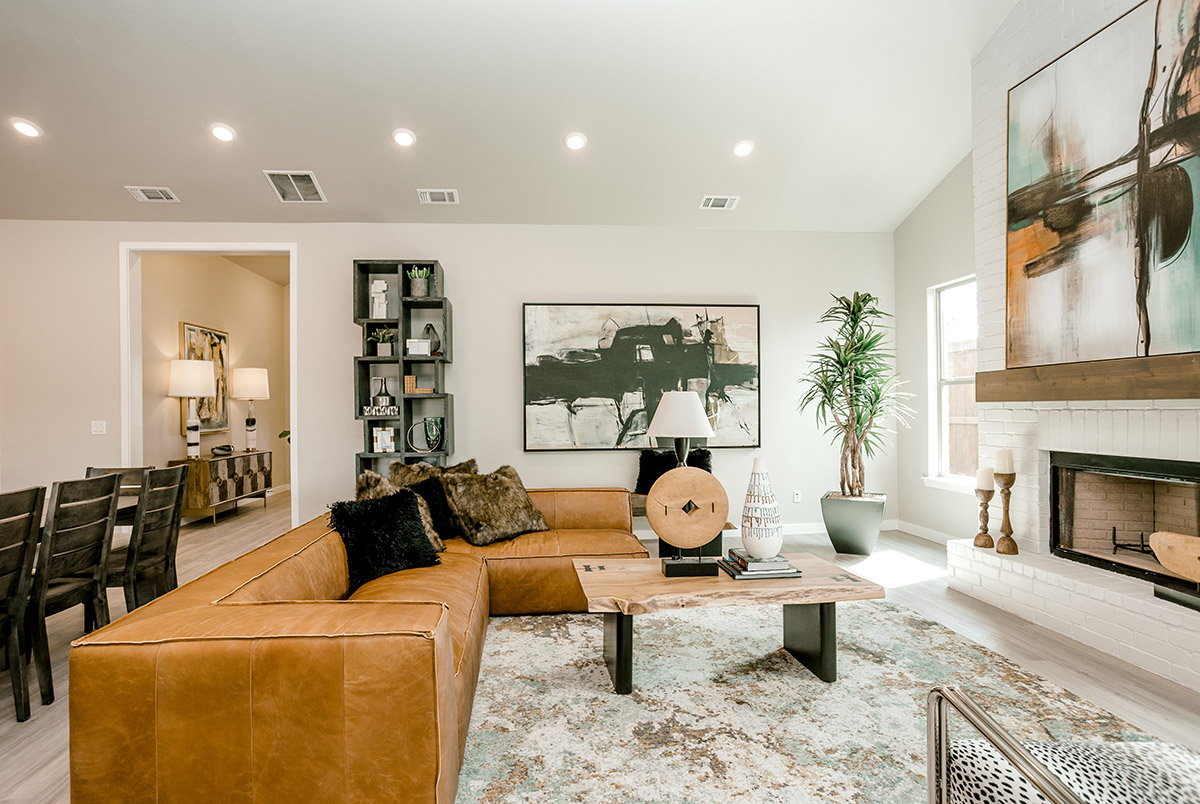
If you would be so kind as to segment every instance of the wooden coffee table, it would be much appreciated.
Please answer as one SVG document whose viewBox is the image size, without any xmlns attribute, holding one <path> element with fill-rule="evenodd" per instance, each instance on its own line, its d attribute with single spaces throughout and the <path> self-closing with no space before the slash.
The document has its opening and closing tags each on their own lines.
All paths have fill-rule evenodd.
<svg viewBox="0 0 1200 804">
<path fill-rule="evenodd" d="M 634 615 L 710 606 L 783 605 L 783 640 L 785 649 L 824 682 L 833 682 L 837 679 L 835 603 L 845 601 L 885 598 L 884 588 L 810 554 L 798 553 L 784 556 L 803 573 L 802 578 L 734 580 L 723 572 L 717 577 L 663 577 L 660 559 L 574 559 L 573 563 L 588 604 L 588 612 L 604 613 L 604 657 L 617 694 L 629 694 L 632 690 L 633 619 Z"/>
</svg>

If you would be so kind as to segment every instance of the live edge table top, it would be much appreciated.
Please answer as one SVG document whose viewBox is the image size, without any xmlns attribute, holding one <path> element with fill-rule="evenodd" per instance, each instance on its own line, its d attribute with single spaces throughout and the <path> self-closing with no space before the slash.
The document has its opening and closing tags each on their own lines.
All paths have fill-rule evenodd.
<svg viewBox="0 0 1200 804">
<path fill-rule="evenodd" d="M 885 598 L 885 588 L 808 553 L 793 553 L 783 555 L 802 572 L 801 578 L 735 580 L 722 571 L 715 577 L 663 577 L 660 559 L 574 559 L 573 563 L 588 604 L 588 612 L 633 615 L 701 607 L 785 604 L 812 604 Z"/>
</svg>

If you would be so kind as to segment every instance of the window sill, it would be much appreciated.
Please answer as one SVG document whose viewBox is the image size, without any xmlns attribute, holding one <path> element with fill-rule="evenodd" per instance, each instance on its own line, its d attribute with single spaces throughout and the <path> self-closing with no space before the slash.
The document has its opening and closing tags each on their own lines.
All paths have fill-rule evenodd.
<svg viewBox="0 0 1200 804">
<path fill-rule="evenodd" d="M 921 478 L 926 487 L 968 495 L 975 496 L 975 479 L 965 477 L 926 476 Z"/>
</svg>

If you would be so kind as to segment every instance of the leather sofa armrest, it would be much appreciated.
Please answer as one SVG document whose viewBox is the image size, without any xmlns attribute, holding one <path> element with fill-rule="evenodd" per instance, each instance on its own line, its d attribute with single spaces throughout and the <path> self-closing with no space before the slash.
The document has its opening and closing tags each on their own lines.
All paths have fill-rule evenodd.
<svg viewBox="0 0 1200 804">
<path fill-rule="evenodd" d="M 171 613 L 123 628 L 117 624 L 77 641 L 70 655 L 70 754 L 72 802 L 154 802 L 167 800 L 408 801 L 451 804 L 458 770 L 457 707 L 448 611 L 443 604 L 364 601 L 306 601 L 208 606 Z"/>
<path fill-rule="evenodd" d="M 581 488 L 577 489 L 539 489 L 529 490 L 530 498 L 542 513 L 549 529 L 610 529 L 632 531 L 632 521 L 629 491 L 623 488 Z"/>
</svg>

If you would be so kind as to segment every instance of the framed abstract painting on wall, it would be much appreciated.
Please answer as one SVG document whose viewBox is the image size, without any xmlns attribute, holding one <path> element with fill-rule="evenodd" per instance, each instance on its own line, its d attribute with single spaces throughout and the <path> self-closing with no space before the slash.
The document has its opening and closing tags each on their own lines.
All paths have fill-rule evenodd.
<svg viewBox="0 0 1200 804">
<path fill-rule="evenodd" d="M 1010 90 L 1008 100 L 1006 357 L 1009 368 L 1200 351 L 1200 245 L 1197 197 L 1200 175 L 1200 0 L 1147 0 Z"/>
<path fill-rule="evenodd" d="M 708 439 L 708 447 L 756 447 L 760 445 L 759 358 L 759 309 L 757 305 L 524 304 L 524 445 L 525 451 L 638 449 L 655 446 L 646 433 L 663 392 L 680 388 L 700 393 L 716 437 Z"/>
<path fill-rule="evenodd" d="M 202 397 L 197 399 L 197 409 L 201 434 L 222 432 L 230 430 L 229 401 L 229 333 L 180 321 L 180 359 L 211 360 L 215 364 L 216 397 Z M 186 399 L 181 399 L 181 426 L 186 418 Z"/>
</svg>

